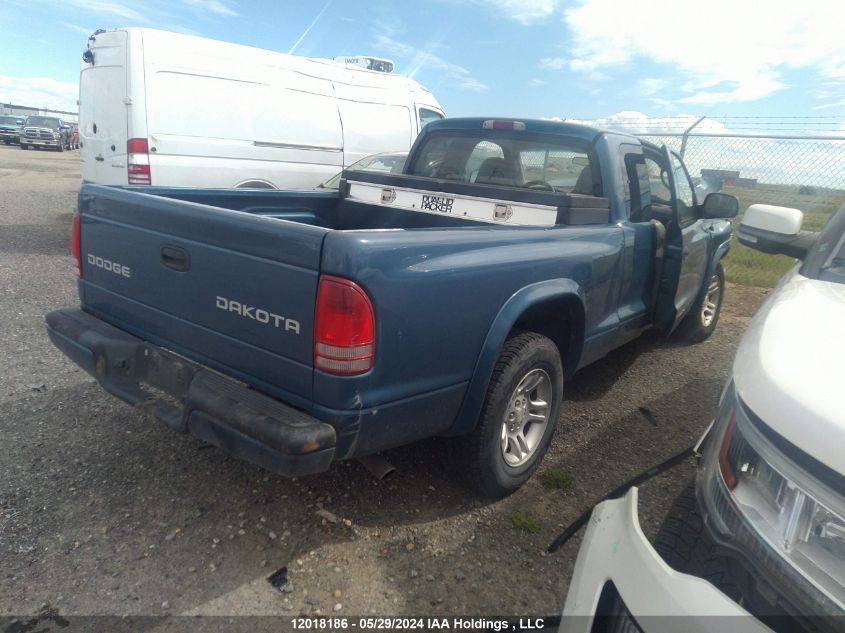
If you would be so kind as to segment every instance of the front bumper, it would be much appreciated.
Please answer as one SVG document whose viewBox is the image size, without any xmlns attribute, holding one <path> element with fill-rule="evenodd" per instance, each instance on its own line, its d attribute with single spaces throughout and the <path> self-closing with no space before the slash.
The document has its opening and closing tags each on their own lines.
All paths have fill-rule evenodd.
<svg viewBox="0 0 845 633">
<path fill-rule="evenodd" d="M 51 140 L 39 138 L 32 138 L 23 136 L 20 140 L 21 143 L 25 145 L 57 148 L 63 144 L 63 139 L 51 139 Z"/>
<path fill-rule="evenodd" d="M 665 563 L 647 540 L 640 527 L 637 514 L 638 490 L 634 487 L 622 498 L 603 502 L 594 508 L 576 563 L 563 612 L 561 631 L 572 633 L 590 633 L 602 593 L 608 583 L 612 583 L 639 628 L 646 633 L 675 633 L 679 631 L 709 633 L 720 630 L 754 633 L 769 632 L 768 628 L 708 582 L 700 578 L 675 571 Z"/>
<path fill-rule="evenodd" d="M 81 368 L 96 378 L 104 389 L 180 433 L 189 432 L 235 456 L 277 473 L 290 476 L 327 471 L 334 457 L 337 438 L 334 427 L 199 364 L 141 340 L 78 309 L 52 311 L 46 317 L 48 334 L 55 345 Z"/>
<path fill-rule="evenodd" d="M 0 130 L 0 141 L 6 142 L 9 141 L 16 143 L 20 142 L 19 141 L 19 133 L 13 131 L 7 130 Z"/>
</svg>

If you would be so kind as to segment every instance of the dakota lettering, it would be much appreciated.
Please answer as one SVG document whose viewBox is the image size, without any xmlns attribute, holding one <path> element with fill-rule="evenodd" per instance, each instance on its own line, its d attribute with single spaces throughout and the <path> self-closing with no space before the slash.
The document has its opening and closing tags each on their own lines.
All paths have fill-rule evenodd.
<svg viewBox="0 0 845 633">
<path fill-rule="evenodd" d="M 228 313 L 233 313 L 245 318 L 289 332 L 300 334 L 301 328 L 299 321 L 282 316 L 258 307 L 225 298 L 220 296 L 215 296 L 215 307 Z"/>
</svg>

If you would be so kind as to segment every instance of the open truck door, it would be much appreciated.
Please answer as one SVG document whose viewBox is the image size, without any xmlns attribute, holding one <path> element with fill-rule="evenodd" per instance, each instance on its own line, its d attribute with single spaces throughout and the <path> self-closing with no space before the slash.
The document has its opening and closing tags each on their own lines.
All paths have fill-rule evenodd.
<svg viewBox="0 0 845 633">
<path fill-rule="evenodd" d="M 675 329 L 694 304 L 701 289 L 708 262 L 708 234 L 699 214 L 692 185 L 682 161 L 664 145 L 661 154 L 663 172 L 661 176 L 671 193 L 671 217 L 666 228 L 666 244 L 658 296 L 655 308 L 655 324 L 668 335 Z"/>
</svg>

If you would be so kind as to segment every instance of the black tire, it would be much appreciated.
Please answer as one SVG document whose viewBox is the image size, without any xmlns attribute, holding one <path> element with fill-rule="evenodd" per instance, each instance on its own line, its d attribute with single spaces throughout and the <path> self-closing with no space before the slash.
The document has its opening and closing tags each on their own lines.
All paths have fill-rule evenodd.
<svg viewBox="0 0 845 633">
<path fill-rule="evenodd" d="M 696 343 L 702 342 L 710 337 L 715 330 L 719 318 L 724 296 L 725 278 L 723 266 L 719 263 L 710 279 L 706 280 L 706 286 L 703 293 L 690 310 L 678 327 L 678 334 L 690 342 Z M 718 293 L 714 298 L 714 289 L 717 289 Z"/>
<path fill-rule="evenodd" d="M 689 483 L 676 499 L 663 522 L 655 542 L 655 549 L 669 566 L 678 571 L 705 579 L 733 600 L 739 602 L 741 598 L 741 592 L 735 580 L 728 560 L 717 554 L 714 543 L 707 537 L 703 519 L 698 509 L 694 484 Z"/>
<path fill-rule="evenodd" d="M 28 148 L 29 147 L 25 144 L 21 143 L 20 145 L 20 149 L 23 150 L 27 150 Z"/>
<path fill-rule="evenodd" d="M 560 353 L 556 345 L 547 337 L 531 332 L 523 332 L 510 337 L 502 347 L 491 378 L 477 425 L 473 432 L 457 441 L 460 464 L 473 488 L 489 498 L 502 498 L 514 492 L 531 477 L 548 449 L 559 417 L 564 382 Z M 523 463 L 513 466 L 506 462 L 502 444 L 503 429 L 511 400 L 522 380 L 535 370 L 545 372 L 550 393 L 547 420 L 541 436 Z M 530 391 L 523 401 L 530 400 Z"/>
<path fill-rule="evenodd" d="M 64 152 L 65 150 L 65 145 L 63 141 L 62 141 L 57 148 L 57 151 L 60 152 Z"/>
</svg>

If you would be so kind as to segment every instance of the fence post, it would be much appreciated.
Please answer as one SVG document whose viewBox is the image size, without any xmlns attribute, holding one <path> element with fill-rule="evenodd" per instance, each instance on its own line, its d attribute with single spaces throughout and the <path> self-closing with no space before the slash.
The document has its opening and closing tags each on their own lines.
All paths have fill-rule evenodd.
<svg viewBox="0 0 845 633">
<path fill-rule="evenodd" d="M 682 159 L 684 158 L 686 146 L 687 144 L 689 133 L 703 121 L 707 116 L 702 116 L 696 121 L 688 128 L 684 131 L 682 138 L 682 142 L 680 150 L 680 155 Z"/>
</svg>

